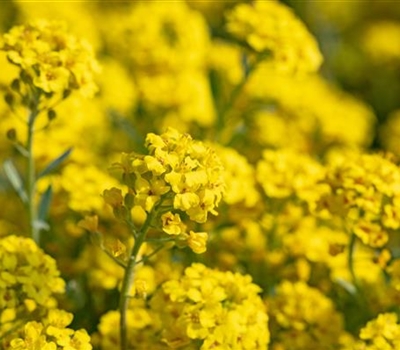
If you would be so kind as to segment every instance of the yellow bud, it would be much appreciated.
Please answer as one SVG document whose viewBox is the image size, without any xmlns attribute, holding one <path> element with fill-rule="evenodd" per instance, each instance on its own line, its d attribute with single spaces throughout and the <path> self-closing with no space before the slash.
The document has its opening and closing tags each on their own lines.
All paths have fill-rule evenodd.
<svg viewBox="0 0 400 350">
<path fill-rule="evenodd" d="M 120 189 L 114 187 L 112 188 L 104 191 L 103 194 L 103 195 L 105 202 L 115 209 L 116 208 L 122 207 L 123 203 L 123 197 Z"/>
<path fill-rule="evenodd" d="M 94 216 L 85 216 L 85 218 L 84 219 L 79 221 L 78 224 L 78 226 L 90 232 L 96 232 L 98 229 L 98 219 L 97 215 L 92 215 Z"/>
</svg>

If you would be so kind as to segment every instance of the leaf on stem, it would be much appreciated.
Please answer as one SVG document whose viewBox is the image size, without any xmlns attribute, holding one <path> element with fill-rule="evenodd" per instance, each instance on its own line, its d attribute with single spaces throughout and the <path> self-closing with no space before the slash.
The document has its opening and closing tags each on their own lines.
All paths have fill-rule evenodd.
<svg viewBox="0 0 400 350">
<path fill-rule="evenodd" d="M 70 148 L 67 150 L 54 160 L 43 170 L 38 174 L 38 179 L 52 172 L 69 156 L 73 149 L 74 148 Z"/>
<path fill-rule="evenodd" d="M 341 278 L 337 278 L 336 281 L 337 283 L 349 293 L 352 295 L 355 295 L 357 292 L 357 288 L 351 283 Z"/>
<path fill-rule="evenodd" d="M 4 171 L 6 175 L 12 186 L 19 196 L 23 202 L 23 203 L 27 203 L 28 201 L 28 197 L 26 191 L 25 191 L 23 182 L 21 177 L 14 165 L 12 161 L 9 159 L 4 161 L 3 166 Z"/>
<path fill-rule="evenodd" d="M 40 202 L 38 208 L 38 221 L 43 222 L 41 223 L 46 223 L 47 227 L 47 218 L 52 198 L 53 193 L 51 185 L 49 185 L 44 193 L 42 194 Z"/>
</svg>

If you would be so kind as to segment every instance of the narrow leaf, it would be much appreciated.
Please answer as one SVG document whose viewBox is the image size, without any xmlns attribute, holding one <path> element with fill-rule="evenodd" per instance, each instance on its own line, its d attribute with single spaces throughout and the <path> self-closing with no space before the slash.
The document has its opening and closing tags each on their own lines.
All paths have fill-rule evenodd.
<svg viewBox="0 0 400 350">
<path fill-rule="evenodd" d="M 35 220 L 33 223 L 34 228 L 39 231 L 48 231 L 49 229 L 50 228 L 48 223 L 44 221 L 40 220 Z"/>
<path fill-rule="evenodd" d="M 353 295 L 355 295 L 357 291 L 356 287 L 351 283 L 341 278 L 338 278 L 337 277 L 336 282 L 348 292 Z"/>
<path fill-rule="evenodd" d="M 53 186 L 49 185 L 45 192 L 42 194 L 38 209 L 38 220 L 44 222 L 46 222 L 52 198 L 52 187 Z"/>
<path fill-rule="evenodd" d="M 9 159 L 4 161 L 3 166 L 4 171 L 6 175 L 12 186 L 19 196 L 24 203 L 28 203 L 28 197 L 26 192 L 24 188 L 23 182 L 20 175 L 11 160 L 10 161 Z"/>
<path fill-rule="evenodd" d="M 52 172 L 69 156 L 72 151 L 72 148 L 70 148 L 67 150 L 54 160 L 43 170 L 38 174 L 38 178 L 45 176 Z"/>
</svg>

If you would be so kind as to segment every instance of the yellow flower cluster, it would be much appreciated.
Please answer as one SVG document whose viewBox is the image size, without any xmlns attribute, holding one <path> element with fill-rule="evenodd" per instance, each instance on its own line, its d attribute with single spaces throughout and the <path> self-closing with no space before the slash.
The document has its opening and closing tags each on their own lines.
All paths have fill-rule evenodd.
<svg viewBox="0 0 400 350">
<path fill-rule="evenodd" d="M 72 321 L 73 315 L 63 310 L 54 309 L 49 311 L 48 316 L 41 322 L 32 321 L 27 323 L 24 327 L 24 331 L 22 336 L 11 340 L 9 349 L 16 350 L 91 350 L 90 337 L 84 329 L 74 331 L 74 329 L 66 328 Z"/>
<path fill-rule="evenodd" d="M 399 62 L 400 58 L 400 24 L 396 21 L 377 21 L 379 22 L 374 22 L 365 29 L 363 40 L 363 48 L 373 61 L 381 64 Z"/>
<path fill-rule="evenodd" d="M 271 198 L 288 198 L 293 196 L 306 201 L 310 201 L 318 195 L 317 186 L 318 181 L 324 177 L 324 168 L 315 160 L 310 156 L 289 150 L 265 150 L 263 153 L 263 158 L 258 161 L 256 175 L 258 181 L 261 185 L 266 195 Z"/>
<path fill-rule="evenodd" d="M 162 289 L 154 297 L 152 301 L 152 307 L 159 312 L 163 326 L 162 339 L 170 348 L 189 349 L 199 341 L 199 349 L 230 349 L 234 350 L 249 349 L 266 349 L 269 339 L 269 332 L 267 324 L 268 318 L 262 300 L 258 295 L 260 288 L 251 282 L 251 277 L 229 272 L 223 272 L 210 269 L 198 263 L 187 268 L 184 274 L 180 279 L 167 281 L 162 285 Z"/>
<path fill-rule="evenodd" d="M 36 20 L 26 25 L 16 26 L 6 33 L 0 41 L 0 50 L 5 51 L 10 62 L 21 68 L 21 74 L 19 82 L 26 83 L 44 93 L 51 94 L 67 94 L 72 90 L 79 90 L 84 96 L 91 96 L 98 90 L 93 80 L 93 76 L 98 69 L 98 65 L 91 49 L 87 43 L 67 33 L 65 24 L 61 22 L 41 20 Z"/>
<path fill-rule="evenodd" d="M 47 255 L 36 245 L 32 239 L 11 235 L 0 239 L 0 259 L 2 263 L 0 267 L 0 308 L 1 312 L 7 309 L 11 309 L 15 308 L 18 312 L 25 312 L 37 306 L 47 307 L 53 304 L 52 298 L 55 293 L 64 293 L 65 283 L 61 278 L 54 259 Z"/>
<path fill-rule="evenodd" d="M 260 142 L 262 146 L 278 148 L 290 148 L 312 153 L 324 153 L 328 149 L 334 147 L 360 148 L 368 146 L 371 142 L 371 136 L 376 119 L 371 108 L 358 99 L 342 91 L 319 76 L 315 75 L 292 77 L 280 74 L 271 68 L 259 66 L 250 77 L 246 87 L 246 91 L 250 99 L 257 103 L 261 103 L 268 107 L 254 113 L 253 120 L 251 127 L 252 131 L 251 136 Z"/>
<path fill-rule="evenodd" d="M 341 315 L 336 311 L 333 302 L 318 290 L 309 286 L 303 282 L 295 282 L 283 281 L 276 288 L 276 294 L 268 299 L 267 307 L 271 325 L 271 333 L 274 338 L 274 345 L 273 350 L 295 350 L 314 349 L 329 350 L 338 346 L 339 339 L 343 332 L 343 323 Z"/>
<path fill-rule="evenodd" d="M 131 198 L 130 209 L 133 206 L 140 207 L 149 215 L 160 214 L 158 226 L 161 226 L 163 231 L 169 235 L 176 236 L 178 241 L 186 241 L 193 251 L 197 253 L 204 252 L 208 233 L 202 232 L 196 233 L 192 231 L 186 234 L 186 226 L 181 219 L 181 215 L 187 214 L 191 220 L 201 224 L 207 220 L 208 213 L 217 214 L 216 209 L 222 197 L 224 191 L 223 170 L 222 164 L 216 154 L 212 149 L 201 142 L 193 140 L 190 135 L 180 133 L 170 127 L 166 132 L 160 135 L 149 133 L 146 138 L 146 145 L 149 155 L 129 154 L 124 154 L 121 163 L 115 163 L 115 167 L 123 169 L 123 179 L 130 189 L 126 198 Z M 104 192 L 105 201 L 111 205 L 116 213 L 126 212 L 129 208 L 124 205 L 121 191 L 115 187 Z"/>
<path fill-rule="evenodd" d="M 211 91 L 209 87 L 205 63 L 210 40 L 207 26 L 205 21 L 199 12 L 192 10 L 183 0 L 171 3 L 137 2 L 123 13 L 119 12 L 107 19 L 113 27 L 113 31 L 109 31 L 109 25 L 105 29 L 106 33 L 105 37 L 112 53 L 123 60 L 129 68 L 136 83 L 140 98 L 147 113 L 158 119 L 161 113 L 167 120 L 166 124 L 154 123 L 154 129 L 161 130 L 166 126 L 172 126 L 181 130 L 185 129 L 183 121 L 187 123 L 195 122 L 203 126 L 210 126 L 214 120 L 214 112 Z M 138 124 L 143 122 L 138 119 Z"/>
<path fill-rule="evenodd" d="M 140 2 L 129 9 L 127 17 L 115 18 L 115 31 L 109 34 L 110 44 L 115 46 L 110 49 L 116 50 L 118 54 L 130 57 L 130 63 L 135 67 L 140 68 L 142 73 L 159 74 L 163 72 L 177 72 L 183 69 L 201 67 L 204 63 L 209 38 L 205 21 L 198 13 L 192 10 L 183 2 L 175 2 L 167 5 L 154 3 Z M 152 21 L 146 20 L 151 13 Z M 153 50 L 153 46 L 157 46 L 157 50 Z"/>
<path fill-rule="evenodd" d="M 222 163 L 224 170 L 224 180 L 226 187 L 223 199 L 227 204 L 231 205 L 239 203 L 243 203 L 247 207 L 254 207 L 260 197 L 256 187 L 255 174 L 255 170 L 245 157 L 234 149 L 228 147 L 216 146 L 215 148 Z M 242 186 L 246 183 L 246 187 Z"/>
<path fill-rule="evenodd" d="M 383 148 L 399 154 L 400 116 L 394 102 L 400 83 L 382 94 L 381 89 L 399 80 L 398 14 L 393 11 L 389 22 L 383 17 L 384 2 L 373 4 L 382 20 L 372 20 L 372 11 L 363 23 L 352 17 L 365 14 L 356 3 L 338 6 L 273 0 L 194 1 L 90 1 L 75 3 L 58 1 L 44 5 L 31 1 L 13 0 L 0 5 L 0 135 L 0 160 L 5 162 L 0 173 L 0 349 L 19 350 L 131 350 L 247 350 L 375 350 L 400 349 L 400 325 L 394 313 L 400 310 L 400 172 L 397 158 L 368 153 Z M 322 24 L 325 53 L 342 51 L 341 75 L 335 75 L 332 57 L 327 56 L 324 73 L 337 87 L 317 73 L 323 59 L 313 34 Z M 104 69 L 97 88 L 93 78 L 98 69 L 91 47 L 80 37 L 86 36 L 99 54 Z M 342 35 L 345 30 L 365 37 L 352 48 Z M 375 84 L 367 75 L 369 67 L 380 67 L 380 84 Z M 363 88 L 358 99 L 341 90 L 354 91 L 361 80 Z M 370 54 L 357 68 L 358 54 Z M 109 175 L 103 171 L 105 163 L 113 163 Z"/>
<path fill-rule="evenodd" d="M 129 349 L 145 350 L 149 349 L 156 350 L 166 350 L 170 348 L 161 342 L 160 341 L 158 336 L 161 330 L 161 325 L 157 314 L 145 307 L 143 300 L 134 300 L 131 304 L 131 306 L 127 313 L 128 325 L 128 339 Z M 98 333 L 94 338 L 94 343 L 98 340 L 102 350 L 111 350 L 118 349 L 120 345 L 119 327 L 120 315 L 119 311 L 110 311 L 104 315 L 103 315 L 98 326 Z"/>
<path fill-rule="evenodd" d="M 252 49 L 258 53 L 265 52 L 271 52 L 274 66 L 278 71 L 303 72 L 308 72 L 317 71 L 322 62 L 322 57 L 317 44 L 314 38 L 308 31 L 304 25 L 293 13 L 288 7 L 277 1 L 255 1 L 251 4 L 238 4 L 227 16 L 227 28 L 228 32 L 241 41 L 243 41 Z"/>
<path fill-rule="evenodd" d="M 358 236 L 364 244 L 374 247 L 383 247 L 389 240 L 389 232 L 400 228 L 400 170 L 396 164 L 380 155 L 369 155 L 365 154 L 341 161 L 333 162 L 327 171 L 325 179 L 320 183 L 327 186 L 326 191 L 319 200 L 319 206 L 323 214 L 331 214 L 335 218 L 340 218 L 346 229 Z"/>
<path fill-rule="evenodd" d="M 381 313 L 374 319 L 370 321 L 360 330 L 359 335 L 360 340 L 350 344 L 343 348 L 343 350 L 395 350 L 400 348 L 400 325 L 398 322 L 398 316 L 394 313 Z"/>
</svg>

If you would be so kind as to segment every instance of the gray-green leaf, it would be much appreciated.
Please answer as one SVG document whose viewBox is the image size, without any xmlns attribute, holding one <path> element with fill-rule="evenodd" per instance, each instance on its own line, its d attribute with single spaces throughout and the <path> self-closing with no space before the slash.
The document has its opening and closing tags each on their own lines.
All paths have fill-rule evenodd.
<svg viewBox="0 0 400 350">
<path fill-rule="evenodd" d="M 54 160 L 43 170 L 38 174 L 37 178 L 43 177 L 43 176 L 47 175 L 52 172 L 69 156 L 72 151 L 73 148 L 70 148 L 67 150 Z"/>
<path fill-rule="evenodd" d="M 3 166 L 4 171 L 6 175 L 12 186 L 19 196 L 24 203 L 28 203 L 28 197 L 26 191 L 25 191 L 23 182 L 21 177 L 14 165 L 12 161 L 8 159 L 4 161 Z"/>
</svg>

